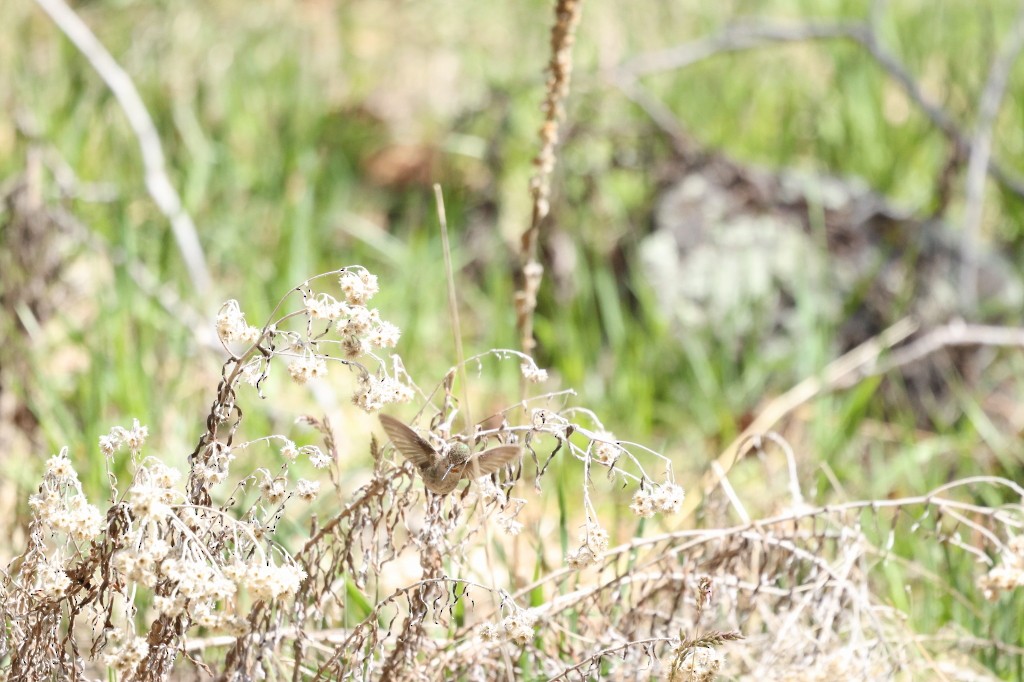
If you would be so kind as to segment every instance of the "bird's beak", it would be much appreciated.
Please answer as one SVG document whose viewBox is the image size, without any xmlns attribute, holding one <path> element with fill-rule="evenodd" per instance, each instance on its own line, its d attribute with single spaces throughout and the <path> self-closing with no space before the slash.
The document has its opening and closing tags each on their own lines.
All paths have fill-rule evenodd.
<svg viewBox="0 0 1024 682">
<path fill-rule="evenodd" d="M 452 470 L 458 465 L 454 464 L 451 464 L 446 471 L 445 475 L 441 478 L 447 478 L 448 474 L 452 472 Z M 463 470 L 468 466 L 470 466 L 470 459 L 461 466 Z M 461 478 L 461 471 L 460 476 Z"/>
</svg>

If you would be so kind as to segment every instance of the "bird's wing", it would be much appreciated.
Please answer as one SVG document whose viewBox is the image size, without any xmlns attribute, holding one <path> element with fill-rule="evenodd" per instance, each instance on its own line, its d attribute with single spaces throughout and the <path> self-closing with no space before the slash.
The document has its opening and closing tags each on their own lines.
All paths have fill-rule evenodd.
<svg viewBox="0 0 1024 682">
<path fill-rule="evenodd" d="M 431 446 L 408 426 L 396 419 L 387 415 L 381 414 L 380 419 L 382 426 L 397 450 L 417 467 L 424 467 L 430 465 L 436 452 Z"/>
<path fill-rule="evenodd" d="M 476 456 L 467 464 L 462 473 L 462 478 L 474 478 L 494 473 L 507 464 L 518 458 L 521 452 L 520 447 L 507 445 L 492 448 L 485 451 Z"/>
</svg>

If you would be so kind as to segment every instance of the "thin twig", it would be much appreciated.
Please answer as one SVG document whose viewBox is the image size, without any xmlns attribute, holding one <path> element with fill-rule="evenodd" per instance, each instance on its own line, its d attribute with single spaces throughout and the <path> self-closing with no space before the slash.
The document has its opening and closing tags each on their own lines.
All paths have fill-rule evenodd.
<svg viewBox="0 0 1024 682">
<path fill-rule="evenodd" d="M 90 29 L 63 0 L 36 0 L 37 4 L 47 13 L 58 27 L 78 49 L 109 88 L 122 108 L 139 145 L 145 170 L 145 179 L 147 190 L 161 212 L 170 222 L 175 239 L 189 273 L 193 289 L 201 299 L 211 291 L 211 279 L 196 228 L 177 191 L 167 175 L 165 158 L 155 125 L 130 77 L 105 48 Z"/>
<path fill-rule="evenodd" d="M 646 639 L 626 642 L 609 647 L 603 649 L 572 666 L 565 669 L 558 674 L 548 679 L 548 682 L 557 682 L 557 680 L 567 679 L 571 673 L 579 673 L 583 679 L 588 679 L 582 672 L 585 666 L 592 666 L 605 657 L 615 653 L 632 647 L 641 646 L 649 646 L 664 643 L 670 644 L 675 642 L 675 638 L 663 637 L 653 637 Z"/>
</svg>

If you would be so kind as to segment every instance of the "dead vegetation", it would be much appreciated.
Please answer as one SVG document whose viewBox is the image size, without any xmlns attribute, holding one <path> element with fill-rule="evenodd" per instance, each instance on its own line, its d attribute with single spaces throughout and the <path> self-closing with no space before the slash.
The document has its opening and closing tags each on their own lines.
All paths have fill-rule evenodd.
<svg viewBox="0 0 1024 682">
<path fill-rule="evenodd" d="M 684 680 L 991 679 L 978 656 L 1020 661 L 1020 643 L 998 631 L 983 639 L 951 628 L 926 634 L 913 630 L 898 602 L 943 593 L 982 621 L 987 616 L 974 598 L 1013 600 L 1024 583 L 1024 487 L 1004 476 L 969 476 L 912 496 L 826 502 L 807 488 L 792 448 L 774 427 L 809 399 L 903 367 L 948 346 L 1020 347 L 1020 330 L 974 325 L 943 325 L 900 347 L 919 323 L 903 321 L 858 337 L 854 349 L 771 404 L 692 487 L 688 506 L 669 457 L 611 434 L 596 414 L 574 403 L 571 389 L 530 391 L 548 377 L 527 353 L 497 349 L 458 361 L 428 391 L 413 379 L 396 353 L 400 331 L 369 306 L 379 281 L 356 264 L 314 277 L 296 286 L 261 326 L 250 325 L 236 300 L 223 304 L 214 327 L 227 358 L 186 472 L 177 470 L 146 449 L 147 426 L 115 427 L 97 443 L 109 471 L 109 499 L 88 501 L 67 450 L 49 459 L 44 479 L 30 502 L 32 519 L 26 548 L 0 574 L 0 678 L 7 680 L 123 679 L 152 681 L 185 678 L 232 680 L 646 679 Z M 374 439 L 369 446 L 372 467 L 365 481 L 351 482 L 336 432 L 327 418 L 295 415 L 308 441 L 300 445 L 285 434 L 248 434 L 243 418 L 259 399 L 289 405 L 281 384 L 286 374 L 299 385 L 342 377 L 352 386 L 352 404 L 368 413 L 414 405 L 409 422 L 432 448 L 516 446 L 523 457 L 444 496 L 426 491 L 414 466 Z M 531 185 L 534 214 L 523 241 L 521 289 L 515 302 L 521 347 L 529 352 L 542 270 L 537 257 L 571 65 L 572 38 L 582 2 L 558 2 L 538 173 Z M 752 514 L 728 474 L 744 456 L 780 457 L 786 460 L 786 477 L 763 485 L 777 508 Z M 502 409 L 472 420 L 466 368 L 484 377 L 496 364 L 518 364 L 524 392 L 492 398 Z M 19 185 L 12 193 L 8 237 L 16 240 L 48 214 Z M 191 221 L 158 179 L 150 188 L 187 245 Z M 46 298 L 28 284 L 3 291 L 34 297 L 28 306 L 44 318 Z M 881 574 L 905 576 L 905 594 L 884 594 Z M 974 564 L 971 585 L 955 584 L 944 569 Z M 43 289 L 59 266 L 37 252 Z M 865 28 L 847 36 L 883 55 Z M 996 162 L 973 159 L 1002 182 L 1011 183 Z M 945 128 L 951 141 L 969 157 L 972 141 Z M 910 536 L 924 556 L 910 557 L 897 546 Z M 162 178 L 162 160 L 150 149 L 150 173 Z M 659 532 L 644 524 L 655 516 L 669 519 Z M 195 265 L 191 275 L 201 289 L 205 270 Z M 560 519 L 552 519 L 551 497 L 559 498 Z M 623 82 L 637 97 L 636 74 Z"/>
</svg>

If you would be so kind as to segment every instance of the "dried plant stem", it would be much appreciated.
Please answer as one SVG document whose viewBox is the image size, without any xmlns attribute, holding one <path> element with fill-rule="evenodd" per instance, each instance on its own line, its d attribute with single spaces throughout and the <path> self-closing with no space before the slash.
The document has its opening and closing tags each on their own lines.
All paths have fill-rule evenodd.
<svg viewBox="0 0 1024 682">
<path fill-rule="evenodd" d="M 462 412 L 468 428 L 471 448 L 474 441 L 475 431 L 475 423 L 472 418 L 471 406 L 465 368 L 466 364 L 462 342 L 457 296 L 454 278 L 443 193 L 440 184 L 433 185 L 441 233 L 447 285 L 448 305 L 455 347 L 459 379 L 463 392 L 463 401 Z M 489 575 L 496 575 L 495 564 L 492 553 L 493 532 L 489 523 L 485 528 L 484 552 Z M 514 674 L 511 660 L 506 654 L 503 658 L 508 679 L 513 680 Z M 493 591 L 489 591 L 495 611 L 500 611 L 500 598 Z M 472 466 L 477 466 L 474 459 Z"/>
<path fill-rule="evenodd" d="M 192 286 L 198 296 L 203 297 L 211 291 L 211 279 L 193 220 L 185 208 L 178 193 L 167 174 L 165 158 L 158 133 L 151 117 L 130 77 L 105 48 L 89 28 L 63 0 L 36 0 L 37 4 L 47 13 L 58 27 L 78 49 L 110 89 L 124 112 L 140 147 L 144 167 L 147 190 L 159 209 L 169 221 L 180 252 L 190 275 Z"/>
<path fill-rule="evenodd" d="M 682 515 L 687 516 L 696 510 L 705 495 L 714 489 L 740 458 L 744 447 L 752 443 L 757 436 L 771 430 L 778 421 L 823 391 L 837 388 L 852 375 L 860 377 L 864 369 L 873 366 L 880 354 L 905 339 L 917 329 L 917 323 L 905 318 L 845 354 L 828 365 L 819 376 L 808 377 L 782 395 L 771 401 L 754 420 L 724 451 L 717 459 L 718 468 L 713 468 L 705 475 L 701 488 L 689 491 L 682 509 Z"/>
<path fill-rule="evenodd" d="M 433 186 L 442 241 L 442 246 L 446 277 L 449 314 L 452 327 L 452 331 L 459 377 L 463 392 L 463 399 L 462 411 L 466 422 L 471 429 L 473 424 L 466 377 L 457 295 L 451 258 L 451 252 L 448 234 L 446 215 L 442 189 L 438 183 Z"/>
<path fill-rule="evenodd" d="M 608 566 L 617 557 L 629 556 L 643 548 L 664 544 L 665 548 L 653 552 L 655 562 L 669 555 L 682 555 L 712 540 L 739 536 L 761 539 L 770 536 L 773 528 L 791 526 L 801 520 L 860 512 L 866 510 L 876 513 L 882 510 L 896 510 L 917 506 L 942 510 L 959 510 L 980 518 L 993 518 L 1007 524 L 1013 524 L 1012 514 L 1009 510 L 965 503 L 941 495 L 959 488 L 982 485 L 1004 488 L 1013 493 L 1024 497 L 1024 487 L 1009 479 L 995 476 L 976 476 L 957 480 L 933 489 L 921 495 L 893 499 L 873 500 L 860 500 L 839 504 L 812 506 L 723 528 L 700 528 L 679 530 L 646 537 L 639 537 L 607 550 L 605 560 Z M 566 608 L 611 585 L 643 578 L 642 570 L 647 564 L 633 565 L 630 574 L 616 576 L 601 584 L 587 586 L 562 596 L 541 608 L 547 613 Z M 575 572 L 572 568 L 565 567 L 552 571 L 512 593 L 512 599 L 525 599 L 531 592 L 549 584 L 556 584 Z M 971 521 L 968 525 L 975 532 L 982 526 Z M 1004 543 L 998 542 L 994 547 L 1002 547 Z M 818 558 L 810 557 L 811 562 L 817 562 Z"/>
<path fill-rule="evenodd" d="M 904 319 L 836 360 L 826 367 L 821 377 L 809 377 L 769 403 L 753 422 L 725 450 L 705 477 L 702 489 L 691 491 L 684 504 L 683 514 L 692 513 L 706 494 L 720 483 L 748 446 L 755 445 L 782 418 L 823 391 L 846 390 L 868 377 L 878 376 L 911 364 L 946 347 L 971 346 L 1013 347 L 1024 348 L 1024 328 L 972 325 L 956 322 L 936 328 L 893 352 L 883 361 L 879 361 L 881 353 L 901 342 L 916 330 L 916 324 L 908 319 Z"/>
<path fill-rule="evenodd" d="M 549 64 L 546 96 L 543 105 L 545 117 L 540 130 L 541 149 L 534 161 L 536 170 L 530 182 L 532 209 L 530 225 L 521 237 L 522 285 L 515 295 L 515 303 L 521 350 L 531 354 L 536 344 L 533 336 L 533 315 L 536 308 L 537 296 L 543 276 L 543 268 L 538 259 L 538 243 L 540 226 L 550 210 L 550 177 L 556 163 L 556 149 L 559 139 L 559 127 L 564 115 L 564 101 L 569 92 L 572 69 L 572 50 L 576 28 L 582 13 L 583 0 L 556 0 L 554 24 L 551 31 L 551 58 Z"/>
<path fill-rule="evenodd" d="M 961 304 L 965 311 L 973 309 L 977 302 L 978 256 L 978 243 L 984 205 L 985 182 L 990 161 L 992 148 L 992 138 L 998 113 L 1006 90 L 1011 70 L 1024 46 L 1024 8 L 1021 8 L 1010 29 L 1009 35 L 1001 49 L 994 59 L 979 101 L 975 129 L 970 141 L 970 152 L 966 177 L 964 221 L 961 242 L 962 261 L 960 275 Z"/>
<path fill-rule="evenodd" d="M 971 346 L 1006 347 L 1024 348 L 1024 328 L 966 324 L 961 321 L 955 321 L 932 330 L 896 350 L 882 362 L 869 371 L 872 376 L 883 374 L 898 368 L 907 366 L 945 348 Z"/>
<path fill-rule="evenodd" d="M 567 679 L 573 674 L 579 674 L 582 679 L 588 679 L 583 671 L 597 664 L 605 657 L 632 647 L 649 647 L 658 644 L 670 644 L 674 642 L 673 638 L 661 637 L 653 637 L 641 640 L 627 642 L 603 649 L 574 665 L 565 669 L 560 673 L 548 679 L 548 682 L 556 682 L 560 680 Z"/>
</svg>

